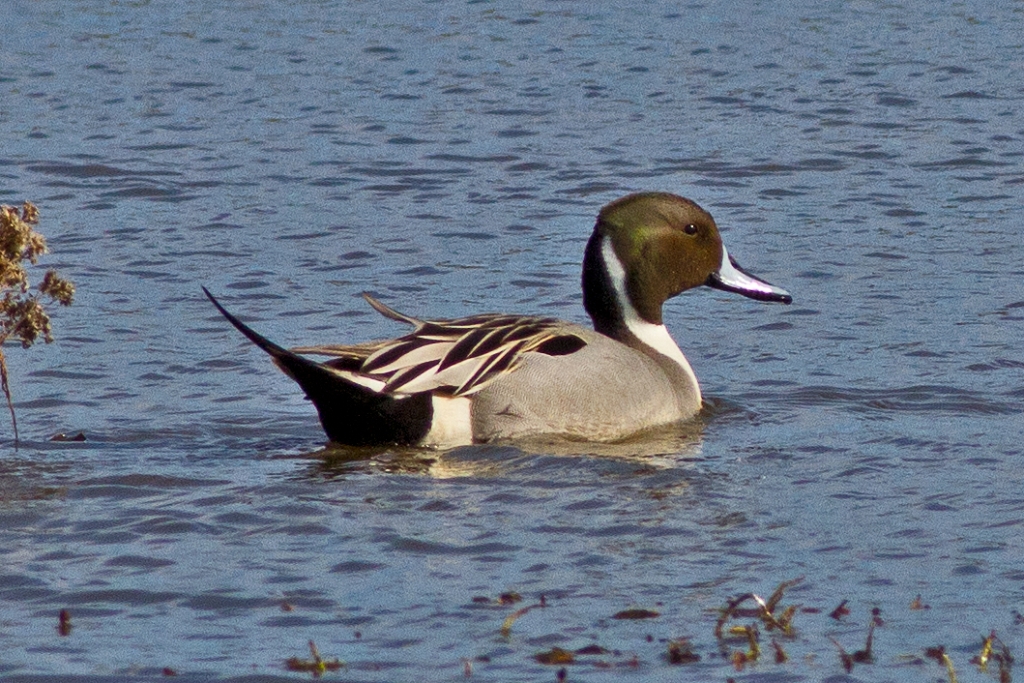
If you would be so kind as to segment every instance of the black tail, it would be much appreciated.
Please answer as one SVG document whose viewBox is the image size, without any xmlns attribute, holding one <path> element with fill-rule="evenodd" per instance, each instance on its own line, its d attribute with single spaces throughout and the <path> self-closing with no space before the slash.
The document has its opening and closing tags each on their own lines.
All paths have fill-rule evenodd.
<svg viewBox="0 0 1024 683">
<path fill-rule="evenodd" d="M 204 286 L 203 291 L 218 310 L 231 324 L 256 345 L 271 356 L 280 369 L 298 383 L 317 408 L 323 427 L 330 441 L 350 445 L 417 444 L 429 431 L 433 415 L 431 396 L 426 393 L 403 397 L 377 393 L 346 379 L 330 368 L 281 347 L 256 332 L 226 310 Z"/>
</svg>

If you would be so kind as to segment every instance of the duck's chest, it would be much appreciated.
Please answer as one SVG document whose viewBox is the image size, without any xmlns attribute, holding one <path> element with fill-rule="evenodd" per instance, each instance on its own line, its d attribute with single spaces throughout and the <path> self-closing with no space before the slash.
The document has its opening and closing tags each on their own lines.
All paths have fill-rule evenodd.
<svg viewBox="0 0 1024 683">
<path fill-rule="evenodd" d="M 643 354 L 610 340 L 594 343 L 569 356 L 547 356 L 531 353 L 517 370 L 474 396 L 471 406 L 472 433 L 475 441 L 488 441 L 546 434 L 586 440 L 605 441 L 620 439 L 643 430 L 692 417 L 701 407 L 700 391 L 690 372 L 667 373 L 662 365 Z"/>
</svg>

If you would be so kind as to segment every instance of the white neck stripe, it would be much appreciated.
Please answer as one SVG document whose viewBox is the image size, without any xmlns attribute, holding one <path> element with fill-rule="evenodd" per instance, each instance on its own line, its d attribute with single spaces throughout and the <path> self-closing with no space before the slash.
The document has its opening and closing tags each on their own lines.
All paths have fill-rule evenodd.
<svg viewBox="0 0 1024 683">
<path fill-rule="evenodd" d="M 609 239 L 603 236 L 601 246 L 601 256 L 623 315 L 623 321 L 628 330 L 634 334 L 641 342 L 678 363 L 692 379 L 696 387 L 697 380 L 689 363 L 664 325 L 656 325 L 641 318 L 629 299 L 626 289 L 626 273 Z"/>
</svg>

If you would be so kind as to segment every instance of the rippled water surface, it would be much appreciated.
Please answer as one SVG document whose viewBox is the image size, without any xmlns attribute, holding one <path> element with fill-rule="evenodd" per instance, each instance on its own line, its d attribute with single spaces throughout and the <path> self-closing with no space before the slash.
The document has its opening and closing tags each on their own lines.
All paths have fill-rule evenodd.
<svg viewBox="0 0 1024 683">
<path fill-rule="evenodd" d="M 0 52 L 0 202 L 36 201 L 55 265 L 78 285 L 76 305 L 54 313 L 55 345 L 7 350 L 23 444 L 15 450 L 8 427 L 0 455 L 0 675 L 16 681 L 121 678 L 303 678 L 284 667 L 289 657 L 309 658 L 308 641 L 346 666 L 325 676 L 354 681 L 439 680 L 551 681 L 561 666 L 538 663 L 537 653 L 597 646 L 568 666 L 568 680 L 929 681 L 949 678 L 924 648 L 943 645 L 963 680 L 997 680 L 968 663 L 992 629 L 1015 655 L 1024 657 L 1024 474 L 1024 248 L 1021 237 L 1024 191 L 1024 6 L 1020 2 L 652 3 L 617 9 L 610 3 L 126 2 L 14 2 Z M 578 283 L 582 249 L 599 206 L 628 192 L 655 189 L 688 195 L 713 212 L 735 257 L 752 271 L 792 291 L 793 306 L 769 306 L 710 290 L 691 292 L 668 304 L 665 317 L 701 380 L 710 405 L 692 429 L 617 447 L 479 446 L 442 453 L 327 450 L 314 412 L 296 387 L 220 318 L 200 293 L 203 283 L 259 330 L 286 345 L 361 340 L 399 332 L 358 297 L 366 289 L 408 313 L 440 318 L 485 311 L 538 312 L 584 322 Z M 747 641 L 715 639 L 718 610 L 747 591 L 767 597 L 779 583 L 800 577 L 781 602 L 798 605 L 795 637 L 775 636 L 789 660 L 778 664 L 762 623 L 762 658 L 739 671 L 728 661 Z M 885 622 L 874 634 L 874 661 L 844 671 L 835 642 L 851 653 L 863 647 L 874 607 Z M 674 666 L 665 658 L 669 639 L 688 638 L 701 661 Z M 612 618 L 629 607 L 659 612 L 644 621 Z M 53 442 L 50 436 L 82 432 L 85 442 Z M 59 611 L 71 614 L 71 632 L 57 633 Z M 828 615 L 844 599 L 851 613 L 837 620 Z M 498 604 L 511 591 L 523 602 Z"/>
</svg>

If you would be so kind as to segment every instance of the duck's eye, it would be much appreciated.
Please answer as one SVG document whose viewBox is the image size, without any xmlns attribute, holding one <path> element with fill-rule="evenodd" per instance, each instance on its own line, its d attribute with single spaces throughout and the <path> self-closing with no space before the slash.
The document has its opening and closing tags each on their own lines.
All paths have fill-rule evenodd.
<svg viewBox="0 0 1024 683">
<path fill-rule="evenodd" d="M 698 231 L 696 224 L 688 224 L 683 228 L 684 232 L 688 235 L 695 235 Z"/>
</svg>

